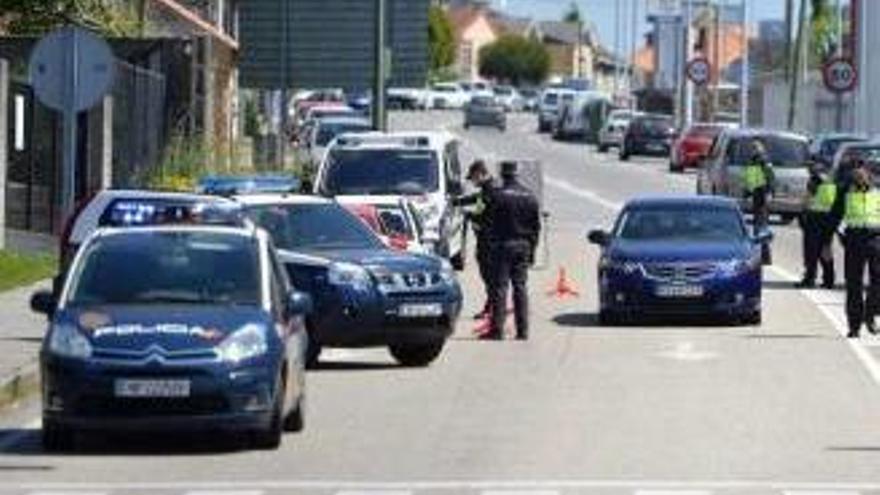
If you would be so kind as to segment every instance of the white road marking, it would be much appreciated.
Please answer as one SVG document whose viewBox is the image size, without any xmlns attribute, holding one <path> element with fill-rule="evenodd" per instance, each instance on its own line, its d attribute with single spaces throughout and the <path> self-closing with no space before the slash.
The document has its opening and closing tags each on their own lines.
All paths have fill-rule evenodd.
<svg viewBox="0 0 880 495">
<path fill-rule="evenodd" d="M 717 358 L 719 354 L 708 351 L 696 351 L 694 342 L 678 342 L 673 351 L 666 351 L 659 353 L 659 356 L 670 359 L 686 362 L 698 362 L 712 360 Z"/>
<path fill-rule="evenodd" d="M 386 490 L 344 490 L 336 493 L 336 495 L 412 495 L 412 491 Z"/>
<path fill-rule="evenodd" d="M 835 491 L 828 490 L 818 491 L 799 491 L 787 490 L 783 492 L 783 495 L 859 495 L 858 491 L 837 490 Z"/>
<path fill-rule="evenodd" d="M 559 495 L 560 492 L 555 490 L 485 490 L 480 493 L 483 495 Z"/>
<path fill-rule="evenodd" d="M 713 493 L 711 491 L 703 490 L 636 490 L 634 495 L 710 495 Z"/>
<path fill-rule="evenodd" d="M 186 495 L 263 495 L 265 491 L 257 490 L 197 490 L 195 491 L 189 491 L 184 494 Z"/>
<path fill-rule="evenodd" d="M 33 492 L 27 495 L 108 495 L 107 492 L 103 492 L 87 491 L 86 492 L 80 491 L 39 491 L 37 492 Z"/>
<path fill-rule="evenodd" d="M 374 495 L 375 491 L 410 492 L 425 490 L 446 491 L 473 490 L 477 491 L 490 490 L 502 491 L 523 490 L 543 491 L 558 490 L 611 489 L 644 490 L 648 487 L 656 491 L 676 491 L 681 492 L 731 490 L 811 492 L 847 492 L 880 490 L 880 481 L 848 482 L 823 481 L 805 482 L 758 480 L 654 480 L 565 479 L 561 480 L 451 480 L 384 482 L 325 480 L 270 480 L 246 482 L 242 481 L 109 483 L 93 482 L 69 483 L 0 483 L 0 490 L 27 490 L 76 492 L 81 491 L 136 491 L 203 490 L 297 490 L 328 490 L 369 492 Z"/>
<path fill-rule="evenodd" d="M 841 310 L 841 304 L 837 301 L 829 302 L 829 297 L 820 291 L 808 290 L 801 290 L 800 294 L 814 304 L 839 333 L 844 337 L 849 333 L 848 325 L 845 315 Z M 846 339 L 849 347 L 868 372 L 876 384 L 880 385 L 880 365 L 865 345 L 858 339 Z M 781 267 L 774 265 L 767 268 L 787 281 L 794 282 L 800 279 L 796 275 Z"/>
</svg>

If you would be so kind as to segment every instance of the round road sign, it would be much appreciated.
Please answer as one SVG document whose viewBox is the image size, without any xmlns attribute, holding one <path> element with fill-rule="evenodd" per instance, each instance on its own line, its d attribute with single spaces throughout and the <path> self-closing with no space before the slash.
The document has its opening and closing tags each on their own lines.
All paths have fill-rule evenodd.
<svg viewBox="0 0 880 495">
<path fill-rule="evenodd" d="M 707 58 L 700 57 L 692 60 L 688 63 L 686 73 L 687 71 L 687 76 L 694 84 L 701 85 L 708 83 L 711 75 L 711 65 Z"/>
<path fill-rule="evenodd" d="M 39 100 L 48 107 L 60 111 L 71 110 L 75 112 L 87 110 L 93 106 L 107 93 L 113 81 L 115 66 L 115 59 L 111 49 L 104 40 L 87 30 L 75 27 L 65 27 L 52 32 L 38 42 L 31 54 L 29 68 L 30 81 Z"/>
<path fill-rule="evenodd" d="M 852 91 L 856 86 L 858 79 L 858 72 L 851 59 L 841 57 L 829 60 L 823 67 L 823 78 L 826 88 L 830 91 L 840 93 L 844 93 Z"/>
</svg>

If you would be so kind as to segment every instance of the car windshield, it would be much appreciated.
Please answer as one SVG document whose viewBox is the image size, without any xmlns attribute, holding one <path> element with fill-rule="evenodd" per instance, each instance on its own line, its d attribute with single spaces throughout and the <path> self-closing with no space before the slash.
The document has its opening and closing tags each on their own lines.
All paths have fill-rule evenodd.
<svg viewBox="0 0 880 495">
<path fill-rule="evenodd" d="M 370 124 L 366 122 L 333 122 L 329 123 L 324 123 L 320 124 L 315 140 L 316 145 L 321 146 L 326 146 L 337 136 L 344 133 L 359 132 L 368 132 L 371 128 Z"/>
<path fill-rule="evenodd" d="M 642 118 L 635 121 L 637 123 L 637 127 L 649 133 L 664 133 L 669 131 L 673 126 L 672 120 L 665 117 L 649 117 L 647 118 Z"/>
<path fill-rule="evenodd" d="M 437 155 L 433 150 L 413 149 L 359 149 L 335 148 L 329 153 L 326 171 L 323 178 L 322 193 L 331 195 L 344 194 L 361 195 L 365 194 L 408 195 L 417 195 L 437 191 L 439 187 Z"/>
<path fill-rule="evenodd" d="M 80 266 L 74 276 L 69 304 L 75 306 L 100 305 L 184 304 L 216 304 L 259 305 L 261 300 L 260 267 L 257 242 L 252 238 L 239 235 L 195 232 L 136 232 L 99 238 L 88 246 Z"/>
<path fill-rule="evenodd" d="M 766 135 L 758 137 L 759 141 L 763 144 L 767 152 L 768 161 L 776 168 L 806 168 L 809 157 L 809 147 L 806 140 L 787 136 Z M 751 139 L 740 140 L 736 163 L 745 164 L 751 159 Z"/>
<path fill-rule="evenodd" d="M 478 107 L 489 107 L 494 106 L 495 102 L 494 98 L 485 96 L 478 96 L 480 97 L 475 97 L 471 99 L 471 105 Z"/>
<path fill-rule="evenodd" d="M 680 207 L 637 208 L 626 211 L 621 218 L 618 237 L 625 240 L 634 241 L 735 241 L 744 239 L 745 231 L 740 214 L 735 210 L 727 208 L 708 208 L 689 205 Z"/>
<path fill-rule="evenodd" d="M 511 95 L 512 93 L 512 89 L 507 87 L 497 87 L 493 90 L 496 95 L 503 96 Z"/>
<path fill-rule="evenodd" d="M 559 95 L 556 93 L 548 93 L 544 95 L 543 99 L 543 103 L 546 105 L 550 105 L 550 106 L 558 104 L 559 99 Z"/>
<path fill-rule="evenodd" d="M 337 203 L 318 204 L 270 205 L 249 207 L 246 213 L 257 225 L 269 232 L 278 248 L 291 251 L 304 250 L 339 249 L 373 249 L 382 247 L 381 242 L 359 218 Z"/>
</svg>

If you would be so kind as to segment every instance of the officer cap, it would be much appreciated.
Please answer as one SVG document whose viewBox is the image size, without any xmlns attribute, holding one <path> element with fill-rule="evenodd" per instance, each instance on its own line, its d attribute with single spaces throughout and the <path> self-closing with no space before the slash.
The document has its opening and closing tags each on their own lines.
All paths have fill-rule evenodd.
<svg viewBox="0 0 880 495">
<path fill-rule="evenodd" d="M 483 160 L 475 160 L 470 166 L 467 174 L 466 179 L 471 180 L 475 178 L 479 174 L 488 174 L 488 168 Z"/>
<path fill-rule="evenodd" d="M 518 175 L 518 166 L 517 162 L 513 161 L 503 161 L 500 165 L 500 172 L 503 177 L 514 177 Z"/>
</svg>

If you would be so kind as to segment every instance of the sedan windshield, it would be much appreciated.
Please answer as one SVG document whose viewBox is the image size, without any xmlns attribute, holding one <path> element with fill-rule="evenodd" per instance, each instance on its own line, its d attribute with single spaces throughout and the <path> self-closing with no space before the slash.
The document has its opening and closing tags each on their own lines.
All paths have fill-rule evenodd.
<svg viewBox="0 0 880 495">
<path fill-rule="evenodd" d="M 744 239 L 746 233 L 739 213 L 731 209 L 715 208 L 678 207 L 672 208 L 631 209 L 623 214 L 618 231 L 621 239 L 635 241 L 737 241 Z"/>
<path fill-rule="evenodd" d="M 322 193 L 330 195 L 348 194 L 359 195 L 367 194 L 408 195 L 415 195 L 438 191 L 439 186 L 437 156 L 432 150 L 386 149 L 334 149 L 329 153 L 327 169 L 322 182 Z"/>
<path fill-rule="evenodd" d="M 243 236 L 213 233 L 173 232 L 163 233 L 142 232 L 101 238 L 92 243 L 84 254 L 84 260 L 74 277 L 74 283 L 69 303 L 73 305 L 172 304 L 225 304 L 258 305 L 260 301 L 260 266 L 256 241 Z"/>
<path fill-rule="evenodd" d="M 356 216 L 337 204 L 302 204 L 298 205 L 270 205 L 248 208 L 248 215 L 259 226 L 269 232 L 278 248 L 289 251 L 328 249 L 376 249 L 382 246 L 381 241 Z"/>
</svg>

